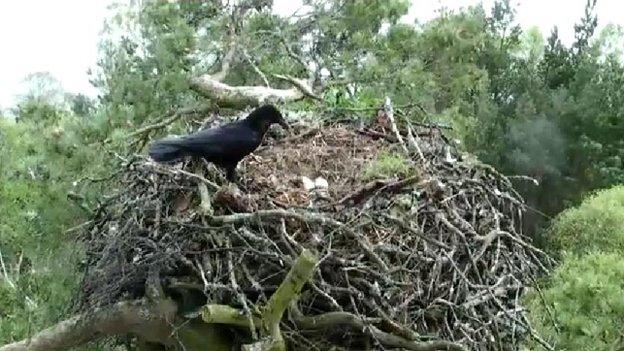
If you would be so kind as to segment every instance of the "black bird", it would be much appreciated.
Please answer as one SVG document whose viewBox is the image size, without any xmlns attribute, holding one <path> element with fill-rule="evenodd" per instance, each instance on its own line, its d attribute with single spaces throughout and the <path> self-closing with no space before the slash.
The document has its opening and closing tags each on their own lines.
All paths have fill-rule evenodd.
<svg viewBox="0 0 624 351">
<path fill-rule="evenodd" d="M 151 158 L 157 162 L 163 162 L 174 161 L 186 156 L 194 156 L 203 158 L 207 161 L 225 169 L 228 181 L 234 182 L 236 177 L 235 169 L 238 163 L 246 156 L 254 151 L 260 144 L 266 132 L 272 124 L 280 124 L 283 128 L 289 129 L 281 114 L 273 105 L 265 105 L 255 109 L 245 119 L 233 122 L 214 128 L 202 130 L 195 133 L 178 138 L 166 138 L 155 141 L 150 145 L 149 154 Z"/>
</svg>

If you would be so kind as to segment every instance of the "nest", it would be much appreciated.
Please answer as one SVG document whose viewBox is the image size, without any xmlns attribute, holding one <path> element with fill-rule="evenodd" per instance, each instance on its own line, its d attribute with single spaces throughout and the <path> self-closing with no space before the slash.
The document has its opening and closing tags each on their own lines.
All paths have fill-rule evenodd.
<svg viewBox="0 0 624 351">
<path fill-rule="evenodd" d="M 304 248 L 317 252 L 320 262 L 312 280 L 306 286 L 295 308 L 300 315 L 313 316 L 334 311 L 350 312 L 362 323 L 409 340 L 443 339 L 461 343 L 472 349 L 490 350 L 515 349 L 531 331 L 519 302 L 525 288 L 541 273 L 546 256 L 520 232 L 524 205 L 508 179 L 491 168 L 455 151 L 436 128 L 421 127 L 411 140 L 414 148 L 405 154 L 393 134 L 382 129 L 362 130 L 346 125 L 302 126 L 296 127 L 292 136 L 276 140 L 268 138 L 264 145 L 238 167 L 243 191 L 226 184 L 221 172 L 206 164 L 190 161 L 174 166 L 159 165 L 139 156 L 124 163 L 116 191 L 104 201 L 84 230 L 88 249 L 87 269 L 80 298 L 83 309 L 143 296 L 149 269 L 158 268 L 165 293 L 176 298 L 183 309 L 191 310 L 206 303 L 224 304 L 247 310 L 266 302 Z M 352 328 L 347 324 L 323 330 L 304 330 L 285 318 L 282 323 L 285 338 L 292 349 L 367 349 L 380 347 L 368 328 Z M 402 177 L 364 180 L 361 173 L 386 150 L 404 154 L 411 171 Z M 311 189 L 302 185 L 302 177 L 325 179 L 329 187 Z M 210 195 L 212 216 L 206 216 L 206 191 Z"/>
</svg>

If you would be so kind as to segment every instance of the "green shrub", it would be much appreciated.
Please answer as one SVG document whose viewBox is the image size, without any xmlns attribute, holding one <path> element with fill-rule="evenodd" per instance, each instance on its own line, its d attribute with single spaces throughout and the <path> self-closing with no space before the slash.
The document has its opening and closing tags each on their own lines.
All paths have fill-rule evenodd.
<svg viewBox="0 0 624 351">
<path fill-rule="evenodd" d="M 405 177 L 410 175 L 414 170 L 407 160 L 400 154 L 382 153 L 378 156 L 377 161 L 370 163 L 363 173 L 364 180 L 383 179 L 387 179 L 393 177 Z"/>
<path fill-rule="evenodd" d="M 568 255 L 561 266 L 553 273 L 547 287 L 542 292 L 542 298 L 536 291 L 526 295 L 530 321 L 539 334 L 558 350 L 622 350 L 624 346 L 624 333 L 621 329 L 624 324 L 624 261 L 617 253 L 593 253 L 580 257 Z M 535 344 L 531 349 L 541 349 Z"/>
<path fill-rule="evenodd" d="M 87 176 L 94 178 L 107 174 L 106 155 L 83 143 L 81 133 L 84 127 L 76 117 L 59 112 L 57 120 L 50 124 L 43 124 L 35 120 L 22 119 L 21 123 L 0 119 L 0 250 L 10 280 L 4 279 L 0 273 L 0 345 L 23 338 L 36 331 L 49 326 L 67 316 L 72 298 L 76 293 L 80 278 L 78 264 L 82 257 L 82 250 L 73 233 L 66 233 L 67 229 L 81 223 L 85 217 L 86 212 L 69 199 L 67 194 L 71 191 L 83 194 L 89 199 L 98 193 L 98 184 L 84 182 L 74 185 L 74 180 Z"/>
<path fill-rule="evenodd" d="M 548 233 L 549 240 L 556 251 L 565 251 L 570 253 L 581 254 L 595 251 L 624 253 L 624 186 L 617 186 L 612 188 L 600 191 L 585 200 L 580 206 L 566 210 L 557 217 Z"/>
</svg>

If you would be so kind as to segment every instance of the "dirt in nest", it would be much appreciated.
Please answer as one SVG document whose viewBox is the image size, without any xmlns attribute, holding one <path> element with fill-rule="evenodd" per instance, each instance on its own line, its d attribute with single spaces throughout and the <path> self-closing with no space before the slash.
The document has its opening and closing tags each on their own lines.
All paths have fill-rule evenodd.
<svg viewBox="0 0 624 351">
<path fill-rule="evenodd" d="M 302 176 L 314 180 L 321 176 L 328 184 L 325 201 L 336 202 L 366 182 L 362 178 L 363 170 L 382 153 L 392 147 L 388 143 L 382 140 L 364 136 L 348 126 L 336 125 L 330 127 L 301 128 L 297 133 L 300 137 L 296 136 L 277 142 L 270 140 L 268 145 L 242 162 L 241 168 L 245 170 L 245 185 L 251 193 L 262 194 L 281 207 L 308 206 L 312 200 L 311 193 L 303 187 Z"/>
</svg>

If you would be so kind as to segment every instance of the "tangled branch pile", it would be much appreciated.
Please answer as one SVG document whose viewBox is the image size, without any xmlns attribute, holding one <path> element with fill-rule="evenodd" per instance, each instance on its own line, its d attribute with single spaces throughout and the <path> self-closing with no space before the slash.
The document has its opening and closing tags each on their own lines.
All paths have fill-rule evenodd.
<svg viewBox="0 0 624 351">
<path fill-rule="evenodd" d="M 210 166 L 198 164 L 208 172 L 203 176 L 192 161 L 174 167 L 159 165 L 140 157 L 126 163 L 117 192 L 100 207 L 84 231 L 88 242 L 88 266 L 82 293 L 82 309 L 143 296 L 148 269 L 158 267 L 165 291 L 189 311 L 208 302 L 226 304 L 249 311 L 267 301 L 304 247 L 317 252 L 321 260 L 313 278 L 282 323 L 284 337 L 296 349 L 328 350 L 330 344 L 341 348 L 364 349 L 386 346 L 414 349 L 412 342 L 439 338 L 460 343 L 471 349 L 491 350 L 516 349 L 523 338 L 532 333 L 519 302 L 524 289 L 540 272 L 547 257 L 522 235 L 520 226 L 524 203 L 507 179 L 491 168 L 454 152 L 436 128 L 422 127 L 397 134 L 376 126 L 374 130 L 336 124 L 322 127 L 298 126 L 290 137 L 270 141 L 242 164 L 243 193 L 226 185 L 221 173 Z M 408 172 L 388 179 L 361 176 L 388 151 L 404 154 Z M 336 311 L 349 312 L 342 320 L 325 319 L 313 325 L 293 322 L 301 316 L 313 316 Z M 328 186 L 315 189 L 301 185 L 302 176 L 326 179 Z"/>
</svg>

